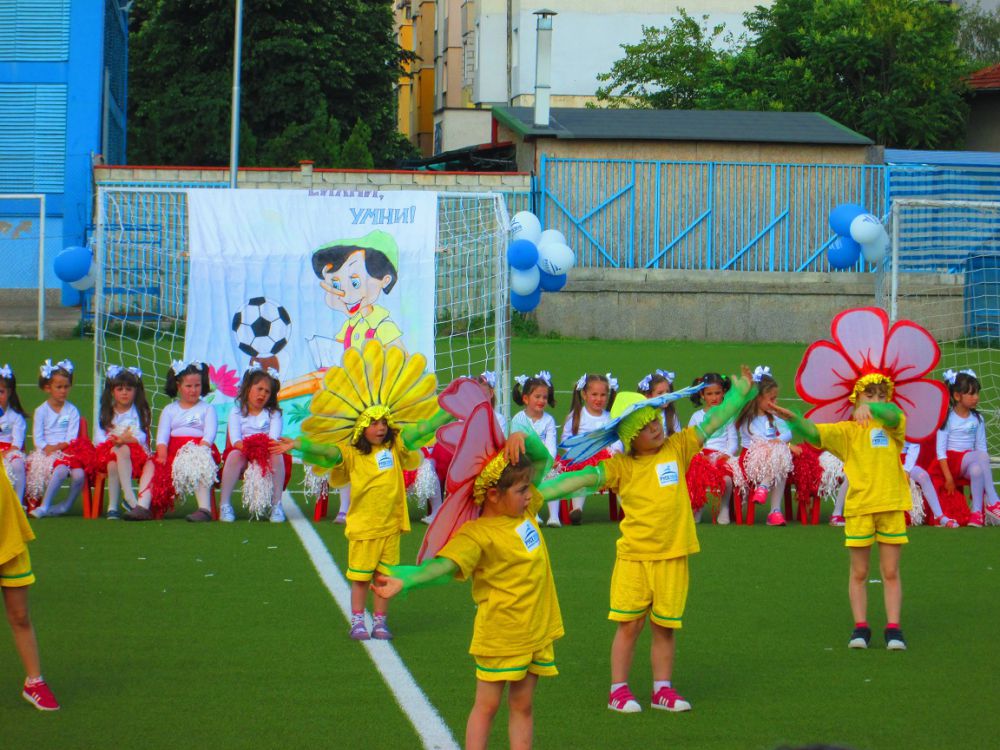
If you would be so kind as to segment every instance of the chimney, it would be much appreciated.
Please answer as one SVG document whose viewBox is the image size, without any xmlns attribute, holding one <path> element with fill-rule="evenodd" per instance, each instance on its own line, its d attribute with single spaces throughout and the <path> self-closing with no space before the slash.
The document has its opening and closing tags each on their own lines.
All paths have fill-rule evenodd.
<svg viewBox="0 0 1000 750">
<path fill-rule="evenodd" d="M 552 19 L 557 13 L 548 9 L 541 9 L 533 13 L 538 16 L 536 30 L 536 54 L 534 120 L 534 127 L 549 127 L 551 83 L 551 53 Z"/>
</svg>

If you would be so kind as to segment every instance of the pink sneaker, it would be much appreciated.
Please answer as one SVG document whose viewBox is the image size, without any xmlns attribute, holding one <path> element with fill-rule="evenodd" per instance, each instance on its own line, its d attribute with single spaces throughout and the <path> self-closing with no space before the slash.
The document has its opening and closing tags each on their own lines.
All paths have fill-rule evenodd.
<svg viewBox="0 0 1000 750">
<path fill-rule="evenodd" d="M 786 522 L 785 518 L 779 510 L 774 510 L 769 513 L 767 517 L 766 524 L 769 526 L 785 526 Z"/>
<path fill-rule="evenodd" d="M 356 640 L 369 640 L 370 636 L 365 625 L 364 617 L 352 616 L 351 628 L 349 632 L 350 638 Z"/>
<path fill-rule="evenodd" d="M 641 711 L 641 706 L 626 684 L 609 694 L 608 708 L 614 711 L 624 713 L 635 713 Z"/>
<path fill-rule="evenodd" d="M 766 500 L 769 493 L 769 488 L 760 486 L 758 486 L 752 494 L 751 499 L 752 502 L 758 504 L 763 504 Z"/>
<path fill-rule="evenodd" d="M 983 514 L 980 512 L 971 512 L 966 526 L 978 528 L 983 526 Z"/>
<path fill-rule="evenodd" d="M 691 711 L 691 705 L 671 687 L 662 687 L 652 695 L 651 704 L 651 708 L 675 712 Z"/>
<path fill-rule="evenodd" d="M 842 527 L 846 525 L 846 521 L 844 516 L 840 515 L 832 515 L 829 522 L 829 525 L 837 527 Z"/>
<path fill-rule="evenodd" d="M 985 508 L 985 512 L 987 519 L 991 524 L 1000 525 L 1000 501 L 991 505 L 987 505 Z"/>
<path fill-rule="evenodd" d="M 948 517 L 944 515 L 942 515 L 935 518 L 937 526 L 944 528 L 958 528 L 959 524 L 955 520 Z"/>
<path fill-rule="evenodd" d="M 373 619 L 373 626 L 371 632 L 371 637 L 378 640 L 391 640 L 394 636 L 387 626 L 386 618 L 383 616 L 375 616 Z"/>
<path fill-rule="evenodd" d="M 56 711 L 61 708 L 47 684 L 42 680 L 33 683 L 25 682 L 22 694 L 24 698 L 35 706 L 38 710 L 45 711 Z"/>
</svg>

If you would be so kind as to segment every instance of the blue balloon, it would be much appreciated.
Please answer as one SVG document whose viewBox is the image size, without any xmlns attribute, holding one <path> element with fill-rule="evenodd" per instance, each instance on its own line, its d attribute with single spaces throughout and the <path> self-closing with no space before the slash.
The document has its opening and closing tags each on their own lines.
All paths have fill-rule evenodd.
<svg viewBox="0 0 1000 750">
<path fill-rule="evenodd" d="M 68 283 L 80 280 L 88 274 L 93 258 L 91 250 L 85 247 L 72 246 L 66 248 L 56 256 L 53 263 L 55 275 L 61 280 Z"/>
<path fill-rule="evenodd" d="M 541 271 L 539 286 L 544 292 L 556 292 L 562 289 L 567 282 L 567 274 L 554 275 Z"/>
<path fill-rule="evenodd" d="M 511 293 L 511 306 L 517 311 L 521 313 L 528 313 L 535 309 L 538 305 L 540 301 L 542 292 L 538 287 L 535 291 L 528 295 L 520 295 L 515 293 Z"/>
<path fill-rule="evenodd" d="M 528 270 L 538 262 L 538 250 L 536 245 L 529 240 L 523 239 L 517 239 L 508 246 L 507 259 L 510 266 L 519 270 Z"/>
<path fill-rule="evenodd" d="M 846 237 L 850 237 L 850 228 L 852 221 L 861 215 L 869 212 L 861 206 L 854 204 L 842 204 L 837 206 L 830 212 L 829 221 L 832 230 L 839 235 Z"/>
<path fill-rule="evenodd" d="M 843 270 L 851 267 L 857 264 L 861 254 L 861 246 L 849 237 L 840 236 L 833 240 L 828 249 L 828 261 L 831 268 L 838 270 Z"/>
</svg>

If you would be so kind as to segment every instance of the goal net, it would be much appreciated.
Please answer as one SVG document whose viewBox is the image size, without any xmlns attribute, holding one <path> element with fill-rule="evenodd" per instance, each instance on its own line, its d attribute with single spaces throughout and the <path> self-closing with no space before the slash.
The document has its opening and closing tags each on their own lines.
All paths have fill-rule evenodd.
<svg viewBox="0 0 1000 750">
<path fill-rule="evenodd" d="M 891 320 L 911 319 L 925 327 L 935 336 L 941 346 L 941 361 L 933 375 L 939 378 L 947 370 L 972 369 L 982 385 L 979 409 L 987 424 L 987 436 L 991 455 L 1000 455 L 1000 202 L 894 198 L 892 204 L 888 229 L 891 239 L 891 250 L 876 273 L 876 300 L 888 313 Z"/>
<path fill-rule="evenodd" d="M 139 365 L 154 409 L 167 403 L 161 394 L 164 377 L 172 360 L 184 358 L 190 270 L 190 229 L 186 190 L 163 188 L 128 188 L 104 186 L 99 188 L 97 234 L 99 272 L 93 303 L 96 383 L 102 383 L 107 364 Z M 508 350 L 509 306 L 504 254 L 509 232 L 509 220 L 502 195 L 494 193 L 439 193 L 434 276 L 434 369 L 441 387 L 460 375 L 477 375 L 486 369 L 498 372 L 497 404 L 507 404 L 510 380 Z M 294 435 L 308 412 L 308 396 L 282 403 L 287 433 Z M 277 328 L 288 322 L 283 308 L 271 309 L 264 299 L 250 299 L 240 314 L 253 309 Z M 245 331 L 233 329 L 233 333 L 242 344 Z M 232 390 L 232 379 L 243 374 L 226 373 Z M 229 408 L 219 408 L 221 423 Z"/>
</svg>

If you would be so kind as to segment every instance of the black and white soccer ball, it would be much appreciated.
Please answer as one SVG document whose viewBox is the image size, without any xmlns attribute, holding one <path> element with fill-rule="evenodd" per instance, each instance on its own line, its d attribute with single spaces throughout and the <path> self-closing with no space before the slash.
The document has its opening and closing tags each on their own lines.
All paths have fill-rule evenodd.
<svg viewBox="0 0 1000 750">
<path fill-rule="evenodd" d="M 264 297 L 253 297 L 233 315 L 231 327 L 238 343 L 238 348 L 252 358 L 263 358 L 276 355 L 287 345 L 291 323 L 291 319 L 284 307 L 277 303 Z"/>
</svg>

